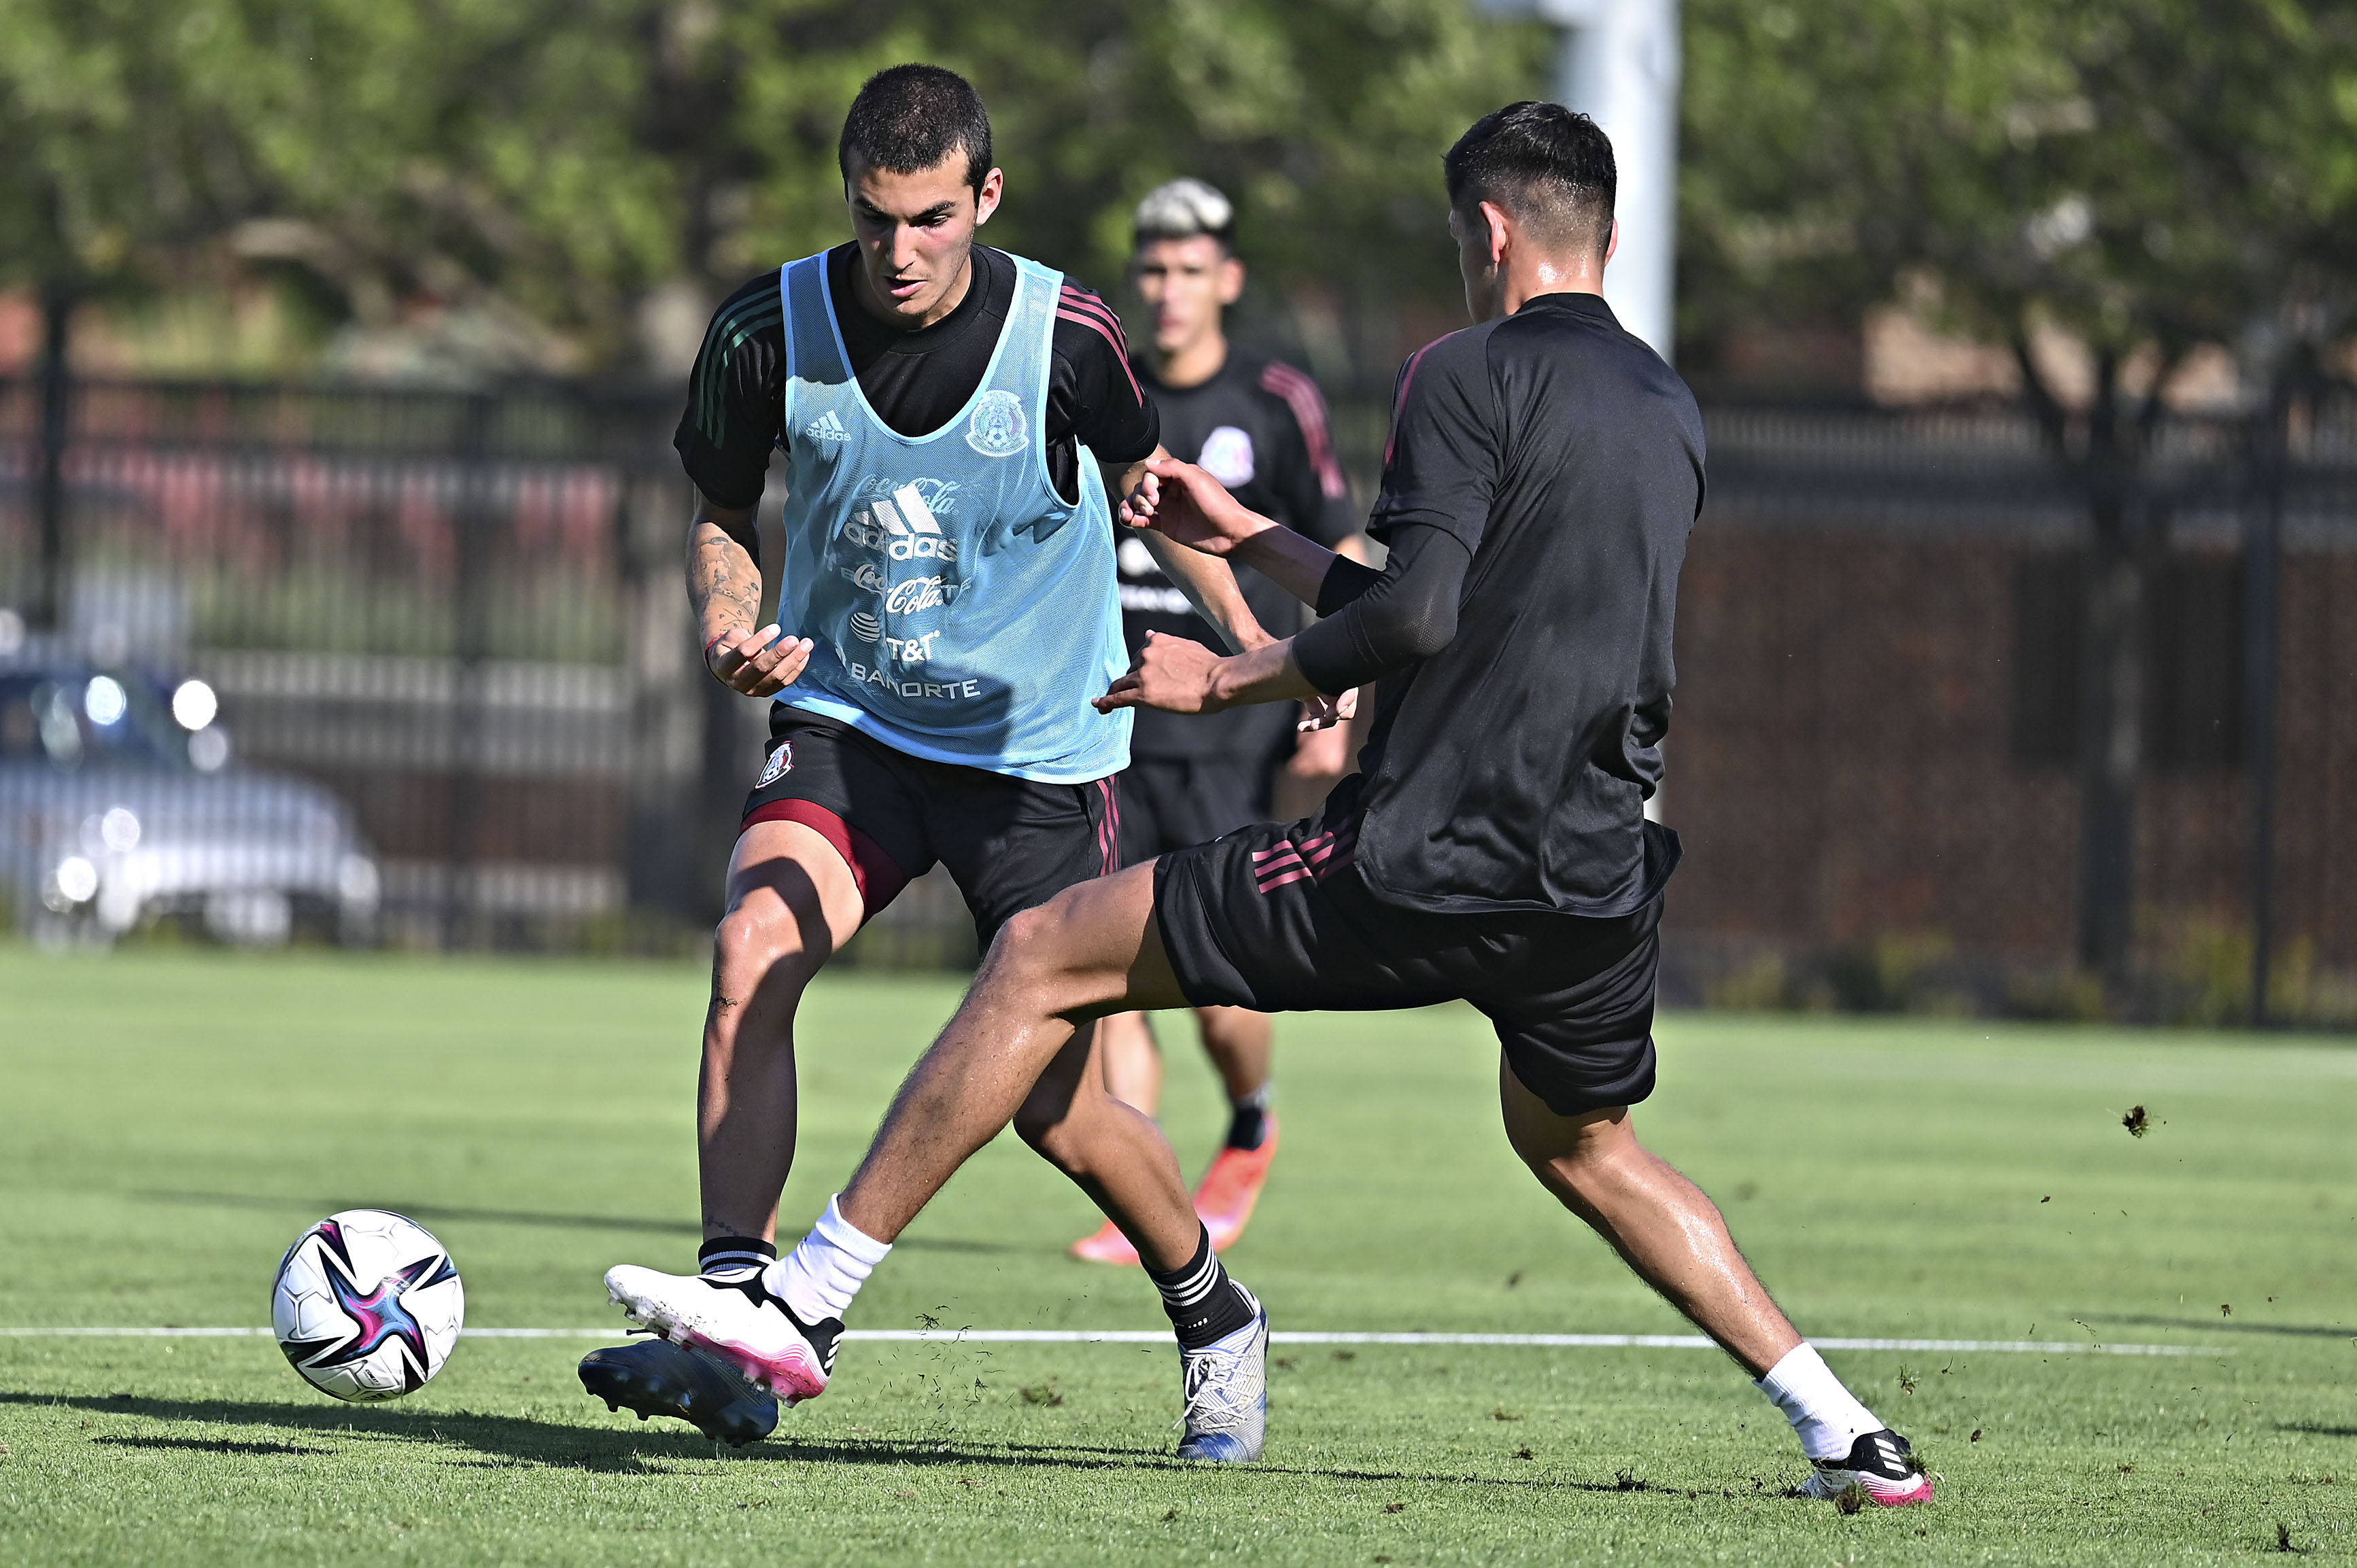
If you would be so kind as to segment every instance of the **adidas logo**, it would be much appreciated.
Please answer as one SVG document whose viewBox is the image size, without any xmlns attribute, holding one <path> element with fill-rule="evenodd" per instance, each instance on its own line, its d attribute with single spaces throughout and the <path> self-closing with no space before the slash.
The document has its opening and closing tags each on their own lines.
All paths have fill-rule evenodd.
<svg viewBox="0 0 2357 1568">
<path fill-rule="evenodd" d="M 848 433 L 835 413 L 830 410 L 805 426 L 805 435 L 821 442 L 847 440 Z"/>
</svg>

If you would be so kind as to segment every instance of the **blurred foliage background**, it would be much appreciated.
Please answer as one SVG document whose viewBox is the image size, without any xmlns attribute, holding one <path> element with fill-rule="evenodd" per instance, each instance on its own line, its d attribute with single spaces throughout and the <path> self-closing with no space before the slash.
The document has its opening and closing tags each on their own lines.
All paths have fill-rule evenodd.
<svg viewBox="0 0 2357 1568">
<path fill-rule="evenodd" d="M 1250 285 L 1237 336 L 1311 369 L 1332 397 L 1337 445 L 1364 498 L 1400 356 L 1464 319 L 1444 218 L 1439 155 L 1481 113 L 1550 90 L 1557 41 L 1543 25 L 1501 19 L 1507 0 L 0 0 L 0 368 L 21 428 L 40 427 L 37 621 L 68 609 L 68 374 L 16 380 L 43 363 L 86 376 L 305 382 L 253 408 L 436 402 L 402 388 L 455 388 L 438 416 L 480 446 L 480 404 L 667 403 L 717 300 L 748 277 L 845 236 L 834 149 L 845 108 L 869 72 L 917 58 L 967 72 L 991 104 L 1009 197 L 986 238 L 1071 272 L 1118 303 L 1134 200 L 1173 175 L 1208 177 L 1237 198 Z M 2064 742 L 2035 767 L 2078 768 L 2078 961 L 2118 980 L 2136 929 L 2138 796 L 2148 791 L 2146 651 L 2201 631 L 2201 667 L 2240 694 L 2201 724 L 2272 737 L 2277 554 L 2290 465 L 2357 368 L 2357 6 L 2349 0 L 1684 0 L 1677 363 L 1714 408 L 1715 494 L 1743 468 L 1743 408 L 1817 404 L 1815 424 L 1758 424 L 1752 459 L 1819 465 L 1809 483 L 1839 491 L 1858 409 L 1973 405 L 1956 429 L 2030 411 L 2052 494 L 2080 512 L 2067 585 L 1976 620 L 1971 668 L 1993 680 L 1989 616 L 2065 628 L 2044 686 Z M 2176 609 L 2171 515 L 2189 502 L 2246 509 L 2247 558 L 2201 619 Z M 82 489 L 127 520 L 157 514 L 195 540 L 199 487 L 165 476 L 150 496 L 119 478 Z M 732 802 L 724 715 L 707 725 L 709 800 Z M 129 425 L 230 394 L 163 386 Z M 280 497 L 253 510 L 291 541 L 297 502 Z M 1986 474 L 1988 450 L 1919 457 Z M 2254 910 L 2274 860 L 2252 850 Z M 87 508 L 73 549 L 99 558 Z"/>
<path fill-rule="evenodd" d="M 463 314 L 475 358 L 548 370 L 671 370 L 713 302 L 752 273 L 845 237 L 834 148 L 844 110 L 867 73 L 904 59 L 933 59 L 967 72 L 986 93 L 1011 197 L 989 238 L 1050 259 L 1111 292 L 1125 252 L 1127 208 L 1150 186 L 1182 172 L 1216 180 L 1241 199 L 1250 261 L 1282 295 L 1321 301 L 1327 323 L 1454 289 L 1437 176 L 1437 154 L 1478 113 L 1543 86 L 1544 30 L 1478 20 L 1462 0 L 1008 0 L 999 5 L 785 0 L 0 0 L 0 262 L 15 282 L 156 303 L 266 275 L 297 311 L 268 344 L 216 343 L 231 359 L 296 351 L 341 324 L 388 329 L 418 300 Z"/>
<path fill-rule="evenodd" d="M 1861 307 L 1900 295 L 1944 326 L 1973 338 L 2017 347 L 2032 371 L 2031 338 L 2050 326 L 2091 349 L 2105 392 L 2115 374 L 2150 387 L 2203 344 L 2228 346 L 2263 372 L 2298 336 L 2331 336 L 2345 327 L 2357 241 L 2357 7 L 2330 0 L 1687 0 L 1681 332 L 1706 343 L 1751 320 L 1853 322 Z"/>
<path fill-rule="evenodd" d="M 1134 198 L 1179 172 L 1213 179 L 1239 198 L 1258 306 L 1331 375 L 1453 321 L 1457 296 L 1442 223 L 1437 155 L 1479 113 L 1547 90 L 1548 30 L 1480 16 L 1469 0 L 0 0 L 0 281 L 113 301 L 144 322 L 145 369 L 412 370 L 386 342 L 433 317 L 442 360 L 485 370 L 673 373 L 711 304 L 745 277 L 843 233 L 834 148 L 843 110 L 865 74 L 900 59 L 933 59 L 970 73 L 991 102 L 1011 199 L 990 235 L 1114 291 Z M 1760 325 L 1854 330 L 1862 308 L 1898 297 L 1950 330 L 2007 345 L 2046 322 L 2126 367 L 2139 351 L 2171 365 L 2205 341 L 2264 356 L 2301 311 L 2341 318 L 2357 233 L 2357 8 L 2334 0 L 1686 0 L 1680 358 L 1707 373 L 1727 340 Z"/>
</svg>

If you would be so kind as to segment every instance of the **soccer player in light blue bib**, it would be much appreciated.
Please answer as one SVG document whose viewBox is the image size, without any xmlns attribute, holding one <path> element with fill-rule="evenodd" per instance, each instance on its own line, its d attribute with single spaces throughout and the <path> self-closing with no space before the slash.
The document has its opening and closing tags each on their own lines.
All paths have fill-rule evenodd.
<svg viewBox="0 0 2357 1568">
<path fill-rule="evenodd" d="M 834 319 L 823 253 L 787 265 L 780 274 L 788 348 L 781 416 L 796 440 L 787 498 L 781 618 L 813 644 L 804 671 L 777 701 L 832 718 L 908 756 L 1055 784 L 1088 784 L 1126 767 L 1130 729 L 1073 697 L 1103 689 L 1129 667 L 1120 625 L 1113 532 L 1103 487 L 1090 474 L 1068 501 L 1049 471 L 1044 434 L 1060 274 L 1018 257 L 1013 305 L 978 388 L 942 427 L 911 438 L 884 424 L 862 391 Z"/>
<path fill-rule="evenodd" d="M 856 241 L 759 277 L 721 306 L 706 336 L 676 443 L 698 490 L 687 576 L 711 672 L 737 693 L 775 698 L 766 764 L 748 801 L 729 875 L 697 1099 L 704 1246 L 694 1277 L 621 1268 L 612 1277 L 669 1280 L 691 1302 L 754 1295 L 792 1312 L 804 1294 L 774 1276 L 776 1212 L 795 1145 L 794 1017 L 802 989 L 835 949 L 913 878 L 942 864 L 964 895 L 985 950 L 1009 918 L 1118 865 L 1119 812 L 1110 778 L 1127 765 L 1131 717 L 1091 705 L 1128 668 L 1116 588 L 1115 539 L 1098 461 L 1125 466 L 1125 491 L 1160 449 L 1157 413 L 1128 363 L 1119 320 L 1096 295 L 1049 268 L 974 243 L 1002 195 L 985 110 L 969 84 L 938 67 L 909 64 L 881 72 L 864 85 L 846 119 L 839 151 Z M 665 1338 L 592 1353 L 580 1367 L 585 1386 L 612 1405 L 682 1419 L 734 1444 L 766 1436 L 784 1402 L 819 1391 L 832 1361 L 834 1330 L 819 1316 L 810 1364 L 760 1365 L 677 1324 Z M 1022 1135 L 1093 1197 L 1142 1180 L 1182 1194 L 1177 1165 L 1153 1122 L 1107 1097 L 1085 1032 L 1040 1079 Z M 1234 649 L 1266 643 L 1225 564 L 1144 534 L 1170 576 Z M 763 584 L 753 520 L 772 454 L 786 455 L 780 626 L 759 627 Z M 1148 1254 L 1149 1270 L 1183 1271 L 1191 1259 Z"/>
</svg>

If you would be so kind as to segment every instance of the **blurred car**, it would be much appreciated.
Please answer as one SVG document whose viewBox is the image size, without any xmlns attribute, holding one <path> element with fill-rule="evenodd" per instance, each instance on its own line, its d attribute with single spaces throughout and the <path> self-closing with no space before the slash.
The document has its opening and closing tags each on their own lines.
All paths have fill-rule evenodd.
<svg viewBox="0 0 2357 1568">
<path fill-rule="evenodd" d="M 232 764 L 212 691 L 200 681 L 164 682 L 131 670 L 59 657 L 0 658 L 0 897 L 11 904 L 19 931 L 108 941 L 151 916 L 194 916 L 219 939 L 245 945 L 282 944 L 300 922 L 352 943 L 371 937 L 381 886 L 377 865 L 341 800 L 314 783 Z"/>
</svg>

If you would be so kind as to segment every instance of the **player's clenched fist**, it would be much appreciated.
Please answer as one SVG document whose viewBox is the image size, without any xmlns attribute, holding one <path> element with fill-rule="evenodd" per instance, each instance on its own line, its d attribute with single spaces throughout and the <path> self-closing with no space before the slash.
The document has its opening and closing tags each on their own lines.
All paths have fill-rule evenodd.
<svg viewBox="0 0 2357 1568">
<path fill-rule="evenodd" d="M 1106 714 L 1124 707 L 1143 707 L 1180 714 L 1214 714 L 1227 705 L 1214 695 L 1213 676 L 1221 657 L 1199 642 L 1152 630 L 1132 670 L 1114 681 L 1104 696 L 1093 700 L 1093 706 Z"/>
<path fill-rule="evenodd" d="M 1220 482 L 1199 466 L 1163 456 L 1147 462 L 1145 473 L 1120 508 L 1120 521 L 1132 527 L 1150 528 L 1175 542 L 1211 554 L 1224 555 L 1243 541 L 1275 524 L 1239 503 Z"/>
<path fill-rule="evenodd" d="M 717 636 L 705 647 L 705 659 L 710 672 L 732 690 L 754 697 L 771 696 L 794 682 L 804 671 L 815 642 L 781 634 L 781 628 L 775 624 L 759 630 L 730 630 Z"/>
</svg>

